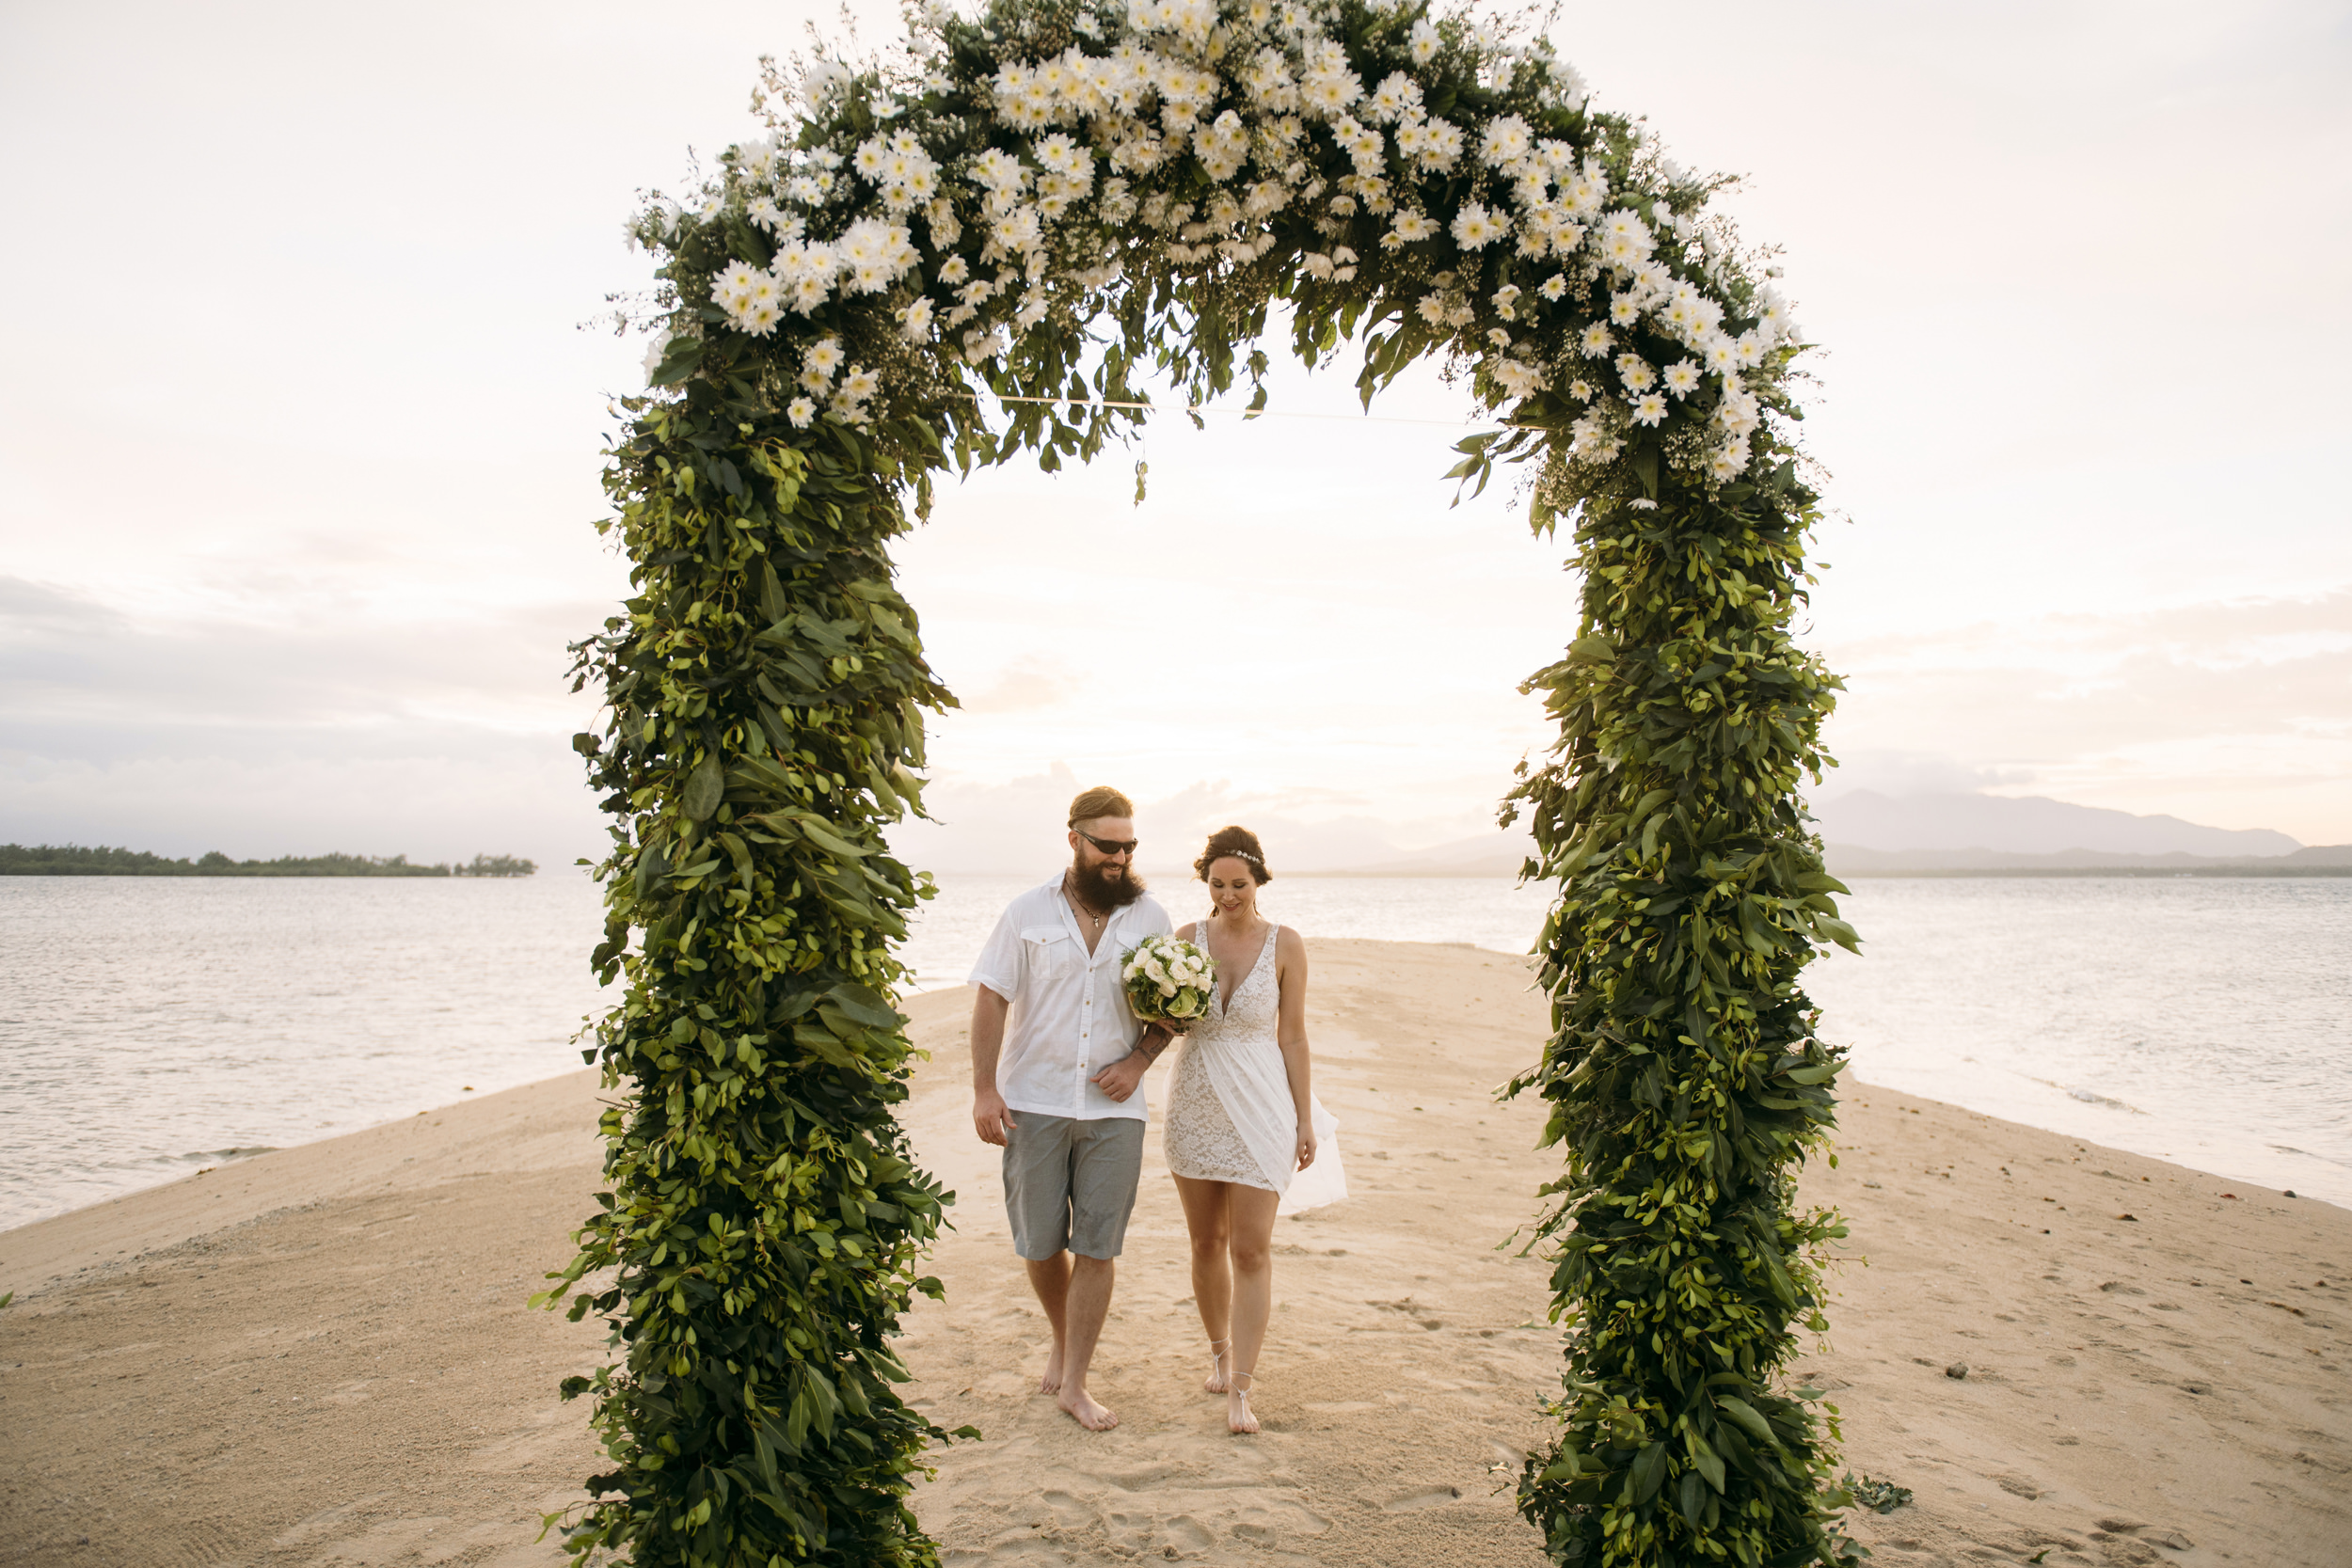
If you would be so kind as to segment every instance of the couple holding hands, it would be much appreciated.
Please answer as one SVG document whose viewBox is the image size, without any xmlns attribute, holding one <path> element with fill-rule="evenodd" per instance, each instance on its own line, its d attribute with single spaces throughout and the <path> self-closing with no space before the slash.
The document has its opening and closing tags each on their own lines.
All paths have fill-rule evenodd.
<svg viewBox="0 0 2352 1568">
<path fill-rule="evenodd" d="M 1148 937 L 1170 935 L 1169 918 L 1134 872 L 1134 806 L 1118 790 L 1099 786 L 1078 795 L 1068 814 L 1073 862 L 1052 880 L 1015 898 L 1000 918 L 970 978 L 977 991 L 972 1026 L 976 1132 L 1002 1149 L 1007 1211 L 1014 1243 L 1054 1333 L 1041 1388 L 1089 1431 L 1109 1430 L 1118 1417 L 1088 1393 L 1086 1378 L 1113 1292 L 1116 1264 L 1139 1183 L 1147 1109 L 1142 1080 L 1174 1037 L 1167 1024 L 1137 1020 L 1121 979 L 1125 958 Z M 1173 1073 L 1162 1145 L 1190 1230 L 1192 1283 L 1213 1365 L 1203 1388 L 1226 1396 L 1229 1429 L 1242 1434 L 1260 1429 L 1248 1402 L 1271 1307 L 1271 1237 L 1276 1216 L 1345 1197 L 1332 1119 L 1312 1095 L 1306 1022 L 1307 958 L 1300 934 L 1260 916 L 1256 893 L 1270 879 L 1257 836 L 1232 826 L 1214 834 L 1194 867 L 1210 893 L 1211 915 L 1172 934 L 1205 949 L 1216 965 L 1212 1004 L 1189 1030 Z"/>
</svg>

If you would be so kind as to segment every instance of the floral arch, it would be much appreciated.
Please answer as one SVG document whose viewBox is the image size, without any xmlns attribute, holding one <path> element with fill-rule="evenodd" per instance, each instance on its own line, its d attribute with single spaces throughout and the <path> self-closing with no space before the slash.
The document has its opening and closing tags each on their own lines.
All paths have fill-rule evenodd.
<svg viewBox="0 0 2352 1568">
<path fill-rule="evenodd" d="M 1804 1328 L 1822 1329 L 1816 1249 L 1841 1228 L 1796 1203 L 1794 1172 L 1830 1128 L 1838 1053 L 1820 1043 L 1798 974 L 1820 941 L 1850 942 L 1796 795 L 1837 682 L 1790 641 L 1817 497 L 1798 475 L 1789 369 L 1803 343 L 1765 269 L 1705 205 L 1717 184 L 1677 169 L 1625 117 L 1600 112 L 1543 38 L 1410 0 L 994 0 L 975 18 L 931 8 L 888 61 L 764 72 L 769 137 L 730 149 L 691 208 L 657 200 L 628 230 L 660 259 L 660 337 L 606 475 L 636 594 L 577 655 L 609 702 L 607 726 L 576 741 L 614 817 L 600 972 L 628 983 L 589 1053 L 631 1098 L 606 1117 L 608 1188 L 549 1303 L 595 1271 L 617 1271 L 571 1301 L 614 1324 L 617 1360 L 580 1379 L 613 1463 L 569 1541 L 662 1564 L 933 1563 L 906 1496 L 938 1429 L 898 1399 L 895 1329 L 947 1196 L 914 1164 L 894 1116 L 909 1069 L 892 945 L 929 883 L 888 854 L 883 825 L 920 806 L 923 713 L 955 702 L 928 668 L 886 552 L 948 465 L 1091 458 L 1144 413 L 1136 380 L 1169 379 L 1195 403 L 1260 379 L 1278 303 L 1300 357 L 1319 363 L 1359 339 L 1365 403 L 1409 362 L 1438 357 L 1501 427 L 1462 442 L 1453 476 L 1485 484 L 1498 460 L 1532 464 L 1531 524 L 1573 531 L 1583 613 L 1560 662 L 1535 673 L 1561 736 L 1504 805 L 1533 818 L 1538 875 L 1561 889 L 1538 948 L 1554 1025 L 1545 1054 L 1511 1087 L 1543 1095 L 1567 1169 L 1538 1196 L 1566 1355 L 1562 1385 L 1537 1391 L 1558 1430 L 1519 1477 L 1518 1506 L 1561 1562 L 1789 1564 L 1838 1556 L 1829 1449 L 1806 1400 L 1773 1386 Z"/>
</svg>

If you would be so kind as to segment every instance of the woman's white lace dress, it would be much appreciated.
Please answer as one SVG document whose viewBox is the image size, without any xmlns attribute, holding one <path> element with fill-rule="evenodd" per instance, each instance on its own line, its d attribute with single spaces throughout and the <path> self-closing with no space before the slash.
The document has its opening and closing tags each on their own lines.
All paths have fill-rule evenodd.
<svg viewBox="0 0 2352 1568">
<path fill-rule="evenodd" d="M 1270 927 L 1252 964 L 1221 1006 L 1213 1003 L 1209 1015 L 1186 1036 L 1173 1072 L 1163 1135 L 1165 1161 L 1172 1173 L 1188 1178 L 1247 1185 L 1284 1195 L 1279 1212 L 1290 1212 L 1337 1201 L 1347 1196 L 1334 1121 L 1317 1098 L 1310 1101 L 1319 1148 L 1314 1163 L 1304 1173 L 1295 1170 L 1296 1117 L 1278 1037 L 1279 985 L 1275 930 Z"/>
</svg>

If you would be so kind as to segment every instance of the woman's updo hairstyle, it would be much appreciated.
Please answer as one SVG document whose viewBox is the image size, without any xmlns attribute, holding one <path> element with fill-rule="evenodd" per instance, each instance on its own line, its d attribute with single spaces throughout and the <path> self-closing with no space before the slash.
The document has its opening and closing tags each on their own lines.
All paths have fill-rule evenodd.
<svg viewBox="0 0 2352 1568">
<path fill-rule="evenodd" d="M 1256 834 L 1240 826 L 1227 826 L 1211 834 L 1203 854 L 1194 863 L 1198 879 L 1207 881 L 1209 866 L 1218 859 L 1231 857 L 1242 860 L 1249 868 L 1255 883 L 1262 886 L 1272 879 L 1264 861 L 1262 847 Z"/>
</svg>

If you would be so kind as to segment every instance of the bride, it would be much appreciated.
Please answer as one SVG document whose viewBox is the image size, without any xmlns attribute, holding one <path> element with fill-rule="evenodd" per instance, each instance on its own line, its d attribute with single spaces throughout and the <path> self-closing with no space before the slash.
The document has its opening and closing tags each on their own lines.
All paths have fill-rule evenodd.
<svg viewBox="0 0 2352 1568">
<path fill-rule="evenodd" d="M 1337 1124 L 1312 1094 L 1306 1024 L 1307 958 L 1299 933 L 1263 921 L 1257 910 L 1257 890 L 1270 879 L 1256 834 L 1229 826 L 1213 834 L 1195 869 L 1212 893 L 1212 917 L 1175 933 L 1205 948 L 1216 962 L 1217 995 L 1207 1016 L 1190 1031 L 1173 1073 L 1162 1142 L 1190 1231 L 1192 1283 L 1214 1361 L 1205 1389 L 1227 1395 L 1229 1428 L 1238 1434 L 1260 1430 L 1248 1400 L 1271 1307 L 1270 1240 L 1278 1212 L 1295 1212 L 1345 1198 L 1346 1190 L 1335 1138 Z"/>
</svg>

